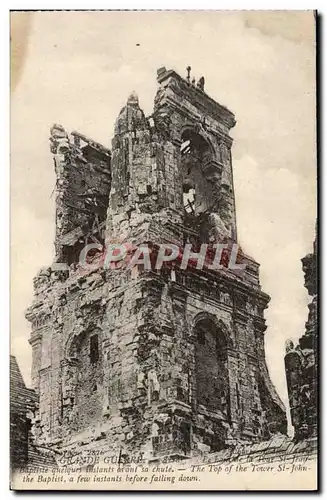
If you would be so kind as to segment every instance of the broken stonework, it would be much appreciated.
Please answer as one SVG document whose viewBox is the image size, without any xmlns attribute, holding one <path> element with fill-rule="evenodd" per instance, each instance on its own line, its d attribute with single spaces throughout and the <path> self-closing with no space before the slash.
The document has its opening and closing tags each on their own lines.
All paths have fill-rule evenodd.
<svg viewBox="0 0 327 500">
<path fill-rule="evenodd" d="M 317 237 L 313 246 L 313 252 L 305 256 L 302 260 L 302 264 L 305 277 L 305 285 L 312 300 L 308 307 L 309 308 L 308 321 L 306 322 L 304 335 L 299 339 L 299 343 L 295 347 L 293 341 L 288 341 L 286 345 L 285 365 L 289 399 L 292 423 L 294 427 L 294 436 L 296 440 L 300 440 L 317 437 L 317 382 L 318 360 L 317 348 L 318 338 L 317 306 L 318 301 L 317 278 Z"/>
<path fill-rule="evenodd" d="M 264 313 L 270 298 L 260 289 L 259 266 L 250 256 L 242 255 L 247 268 L 242 274 L 226 268 L 214 271 L 192 268 L 148 271 L 138 264 L 131 270 L 123 267 L 115 269 L 96 267 L 82 273 L 77 259 L 85 244 L 111 242 L 137 244 L 149 242 L 154 246 L 171 242 L 182 248 L 187 242 L 195 245 L 227 241 L 237 243 L 235 201 L 233 184 L 230 129 L 235 125 L 234 115 L 207 95 L 204 90 L 204 78 L 196 88 L 174 72 L 161 68 L 158 77 L 159 86 L 152 116 L 146 117 L 140 107 L 137 96 L 132 94 L 117 118 L 111 151 L 78 133 L 70 135 L 59 125 L 51 129 L 51 146 L 57 175 L 56 246 L 56 265 L 40 272 L 34 281 L 35 298 L 26 316 L 33 326 L 30 341 L 33 351 L 32 381 L 40 402 L 34 432 L 39 444 L 61 450 L 78 448 L 109 450 L 144 451 L 149 459 L 167 456 L 187 457 L 209 451 L 218 451 L 239 442 L 246 444 L 267 440 L 278 433 L 286 433 L 285 409 L 270 380 L 266 364 L 264 348 L 265 323 Z"/>
</svg>

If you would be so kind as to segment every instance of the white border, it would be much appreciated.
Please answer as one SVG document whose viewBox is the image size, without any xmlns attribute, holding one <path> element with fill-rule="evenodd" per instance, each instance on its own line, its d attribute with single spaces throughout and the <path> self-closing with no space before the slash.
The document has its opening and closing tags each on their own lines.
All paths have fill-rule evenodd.
<svg viewBox="0 0 327 500">
<path fill-rule="evenodd" d="M 315 6 L 310 2 L 302 0 L 298 0 L 296 4 L 290 0 L 276 0 L 273 2 L 267 2 L 249 1 L 245 3 L 239 0 L 234 0 L 214 2 L 209 0 L 201 0 L 201 2 L 170 0 L 163 1 L 157 0 L 157 2 L 128 0 L 114 1 L 95 0 L 91 2 L 86 1 L 66 0 L 59 0 L 52 2 L 45 0 L 35 0 L 30 2 L 27 7 L 25 0 L 16 0 L 7 3 L 11 10 L 109 10 L 205 10 L 303 10 L 313 10 L 318 8 L 317 3 L 322 7 L 324 2 L 318 1 Z"/>
<path fill-rule="evenodd" d="M 200 5 L 196 2 L 171 0 L 159 1 L 155 3 L 148 1 L 112 1 L 94 0 L 90 2 L 69 0 L 52 2 L 44 0 L 33 1 L 26 5 L 26 1 L 19 0 L 11 1 L 3 0 L 0 7 L 0 31 L 2 39 L 0 46 L 1 62 L 5 78 L 1 77 L 1 96 L 2 100 L 1 127 L 2 146 L 1 153 L 2 160 L 0 170 L 1 180 L 0 184 L 1 220 L 1 233 L 3 241 L 1 247 L 1 309 L 1 330 L 2 334 L 1 353 L 2 358 L 0 363 L 1 373 L 2 416 L 1 423 L 2 434 L 0 456 L 0 488 L 1 498 L 10 498 L 14 493 L 9 491 L 9 413 L 7 409 L 9 405 L 9 309 L 9 190 L 9 25 L 9 10 L 120 10 L 124 9 L 133 10 L 243 10 L 312 10 L 317 9 L 322 16 L 326 11 L 325 3 L 321 0 L 316 2 L 300 1 L 280 0 L 268 1 L 263 4 L 257 1 L 243 2 L 234 0 L 215 2 L 207 0 L 201 0 Z M 322 83 L 325 79 L 326 57 L 325 38 L 321 32 L 320 51 L 325 50 L 322 57 L 321 66 L 321 94 L 323 89 Z M 324 160 L 321 152 L 320 179 L 320 197 L 322 198 L 326 178 L 323 178 Z M 326 204 L 322 204 L 320 216 L 321 221 L 327 221 Z M 327 143 L 326 130 L 322 130 L 320 146 Z M 320 119 L 326 116 L 326 102 L 322 102 L 323 106 L 320 112 Z M 321 339 L 325 335 L 323 322 L 320 328 Z M 326 397 L 321 403 L 321 411 L 325 410 Z M 324 364 L 321 360 L 321 375 L 324 375 Z M 323 236 L 321 237 L 321 253 L 324 246 Z M 323 346 L 322 359 L 325 352 L 326 340 Z M 325 446 L 325 439 L 322 440 L 322 453 Z M 67 493 L 61 493 L 62 498 L 68 498 Z M 324 278 L 322 289 L 323 293 L 326 282 Z M 321 277 L 326 278 L 325 269 Z M 323 486 L 323 473 L 320 480 Z M 110 493 L 111 498 L 118 495 Z M 227 497 L 240 495 L 236 493 Z M 321 387 L 325 386 L 321 379 Z M 119 495 L 119 498 L 129 495 Z M 168 495 L 173 498 L 178 495 Z M 198 497 L 203 495 L 198 493 Z"/>
</svg>

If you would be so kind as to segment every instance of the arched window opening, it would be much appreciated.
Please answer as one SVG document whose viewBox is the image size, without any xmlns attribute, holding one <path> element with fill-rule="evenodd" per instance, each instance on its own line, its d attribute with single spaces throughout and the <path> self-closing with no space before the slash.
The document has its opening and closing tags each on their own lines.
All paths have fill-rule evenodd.
<svg viewBox="0 0 327 500">
<path fill-rule="evenodd" d="M 69 360 L 68 364 L 64 366 L 62 376 L 62 386 L 63 394 L 62 398 L 63 416 L 63 420 L 68 420 L 79 429 L 86 428 L 101 417 L 103 409 L 104 374 L 103 367 L 103 360 L 102 333 L 100 329 L 96 328 L 91 328 L 84 331 L 75 337 L 67 348 L 67 356 Z"/>
<path fill-rule="evenodd" d="M 227 415 L 228 413 L 228 396 L 229 392 L 228 379 L 227 356 L 227 345 L 224 333 L 208 318 L 198 322 L 195 327 L 195 364 L 196 386 L 197 401 L 198 405 L 203 405 L 206 409 L 214 411 L 220 411 Z"/>
<path fill-rule="evenodd" d="M 181 166 L 183 182 L 183 203 L 186 216 L 193 216 L 197 217 L 203 213 L 208 212 L 213 198 L 213 185 L 206 179 L 204 170 L 206 165 L 212 158 L 212 152 L 210 147 L 206 140 L 200 135 L 191 130 L 187 130 L 182 134 L 181 155 Z"/>
</svg>

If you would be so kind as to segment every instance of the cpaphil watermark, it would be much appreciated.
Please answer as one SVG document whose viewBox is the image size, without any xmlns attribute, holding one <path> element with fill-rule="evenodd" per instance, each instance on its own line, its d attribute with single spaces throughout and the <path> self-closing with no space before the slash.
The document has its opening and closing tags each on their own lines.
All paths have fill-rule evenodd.
<svg viewBox="0 0 327 500">
<path fill-rule="evenodd" d="M 113 270 L 123 269 L 132 270 L 137 267 L 147 271 L 166 269 L 179 269 L 183 270 L 190 269 L 215 271 L 223 269 L 229 269 L 235 271 L 244 271 L 246 267 L 241 249 L 237 243 L 221 243 L 207 244 L 203 243 L 194 249 L 192 244 L 188 243 L 183 247 L 173 244 L 154 244 L 150 242 L 137 245 L 126 243 L 111 243 L 104 245 L 97 243 L 92 243 L 88 244 L 81 250 L 78 262 L 76 266 L 80 273 L 87 273 L 98 269 Z M 57 270 L 62 270 L 70 268 L 67 264 L 55 263 L 53 267 Z"/>
</svg>

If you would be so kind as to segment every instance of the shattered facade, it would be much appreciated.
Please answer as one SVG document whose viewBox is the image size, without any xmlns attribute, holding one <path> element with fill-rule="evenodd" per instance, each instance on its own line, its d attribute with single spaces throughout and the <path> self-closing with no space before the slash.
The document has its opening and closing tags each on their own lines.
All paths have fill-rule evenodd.
<svg viewBox="0 0 327 500">
<path fill-rule="evenodd" d="M 153 114 L 147 118 L 141 109 L 136 94 L 132 94 L 117 118 L 111 151 L 77 133 L 69 134 L 58 124 L 51 129 L 51 145 L 57 177 L 56 222 L 56 261 L 49 269 L 41 270 L 34 280 L 35 298 L 26 315 L 32 326 L 30 341 L 33 352 L 32 381 L 39 398 L 39 408 L 32 423 L 38 443 L 62 449 L 85 448 L 108 450 L 143 451 L 150 460 L 169 455 L 185 457 L 208 451 L 217 451 L 238 441 L 246 443 L 266 440 L 277 433 L 286 434 L 286 412 L 271 382 L 266 364 L 264 346 L 265 324 L 264 313 L 270 298 L 260 289 L 259 264 L 243 253 L 246 268 L 242 274 L 229 269 L 167 268 L 148 270 L 137 264 L 131 269 L 98 267 L 82 273 L 77 259 L 85 245 L 117 242 L 137 245 L 150 242 L 153 248 L 172 243 L 181 247 L 192 242 L 194 253 L 201 243 L 237 242 L 236 218 L 232 166 L 230 129 L 236 124 L 234 115 L 207 95 L 204 90 L 204 78 L 197 85 L 162 67 L 158 72 L 159 87 L 155 98 Z"/>
<path fill-rule="evenodd" d="M 292 424 L 294 427 L 294 436 L 296 440 L 300 440 L 317 437 L 317 420 L 318 388 L 317 384 L 318 356 L 317 350 L 318 338 L 318 328 L 317 313 L 318 301 L 317 278 L 317 236 L 313 245 L 313 252 L 305 256 L 302 260 L 302 264 L 305 282 L 305 286 L 308 291 L 309 295 L 312 299 L 308 306 L 309 310 L 308 319 L 305 325 L 305 333 L 299 340 L 299 342 L 295 347 L 293 341 L 288 341 L 286 345 L 285 365 Z"/>
</svg>

